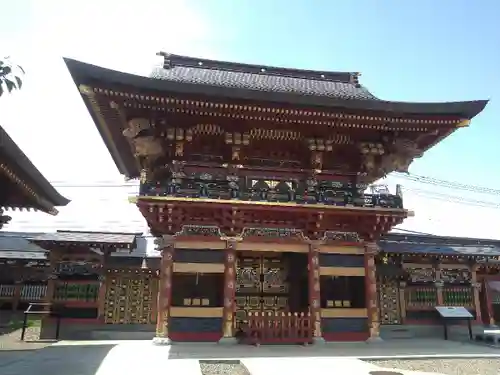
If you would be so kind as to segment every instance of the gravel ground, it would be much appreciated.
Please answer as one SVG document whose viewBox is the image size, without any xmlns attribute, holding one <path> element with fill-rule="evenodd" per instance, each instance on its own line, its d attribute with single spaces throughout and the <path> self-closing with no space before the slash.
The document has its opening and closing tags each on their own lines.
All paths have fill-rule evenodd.
<svg viewBox="0 0 500 375">
<path fill-rule="evenodd" d="M 226 361 L 222 360 L 218 361 L 207 361 L 201 360 L 199 362 L 201 371 L 203 375 L 250 375 L 245 366 L 244 366 L 238 361 Z"/>
<path fill-rule="evenodd" d="M 500 359 L 495 359 L 492 358 L 488 359 L 426 359 L 404 360 L 393 360 L 365 361 L 384 368 L 390 368 L 406 370 L 421 371 L 435 373 L 440 373 L 448 375 L 499 375 L 500 371 Z"/>
</svg>

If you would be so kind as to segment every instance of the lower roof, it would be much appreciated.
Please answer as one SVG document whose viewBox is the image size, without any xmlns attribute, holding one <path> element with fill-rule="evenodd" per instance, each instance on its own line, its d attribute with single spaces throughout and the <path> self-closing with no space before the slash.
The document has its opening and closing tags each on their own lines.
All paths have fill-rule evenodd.
<svg viewBox="0 0 500 375">
<path fill-rule="evenodd" d="M 31 241 L 50 250 L 54 244 L 65 245 L 72 245 L 74 244 L 86 246 L 111 246 L 119 248 L 126 248 L 131 250 L 136 247 L 136 238 L 142 234 L 138 233 L 100 232 L 70 231 L 60 230 L 54 233 L 46 233 L 32 238 Z"/>
<path fill-rule="evenodd" d="M 496 257 L 500 256 L 500 240 L 483 239 L 462 237 L 437 236 L 429 235 L 390 233 L 383 237 L 379 242 L 379 246 L 382 251 L 390 253 L 413 254 L 428 254 L 443 255 L 466 256 L 473 256 Z"/>
<path fill-rule="evenodd" d="M 0 125 L 0 174 L 4 174 L 10 181 L 12 187 L 22 199 L 13 201 L 8 196 L 3 206 L 5 208 L 30 208 L 37 209 L 52 214 L 57 214 L 55 207 L 65 206 L 71 201 L 61 195 L 56 190 L 34 165 L 3 128 Z"/>
</svg>

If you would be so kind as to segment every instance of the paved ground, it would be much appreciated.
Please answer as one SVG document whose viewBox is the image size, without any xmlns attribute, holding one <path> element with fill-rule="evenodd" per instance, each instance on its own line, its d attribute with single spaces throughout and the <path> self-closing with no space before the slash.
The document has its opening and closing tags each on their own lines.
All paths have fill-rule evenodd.
<svg viewBox="0 0 500 375">
<path fill-rule="evenodd" d="M 401 360 L 368 361 L 377 366 L 400 369 L 418 371 L 425 371 L 433 373 L 442 373 L 448 375 L 496 375 L 500 374 L 500 359 L 496 359 L 492 358 L 488 359 L 476 359 L 471 358 L 467 359 L 425 359 Z"/>
<path fill-rule="evenodd" d="M 186 375 L 200 375 L 198 359 L 230 359 L 255 360 L 259 358 L 268 358 L 290 357 L 306 360 L 314 359 L 315 371 L 319 368 L 331 373 L 332 368 L 339 368 L 339 361 L 355 361 L 362 374 L 377 375 L 378 367 L 394 367 L 437 372 L 448 375 L 484 375 L 497 374 L 500 367 L 500 349 L 456 342 L 437 340 L 395 340 L 375 344 L 357 343 L 347 343 L 327 344 L 319 347 L 273 346 L 250 347 L 246 346 L 189 345 L 155 346 L 149 341 L 93 342 L 61 342 L 46 348 L 32 351 L 22 357 L 10 351 L 0 351 L 0 375 L 52 375 L 56 374 L 87 375 L 129 375 L 141 373 L 160 372 L 164 373 L 172 371 Z M 408 358 L 429 357 L 433 358 L 410 363 L 408 359 L 393 359 L 394 355 Z M 379 363 L 362 363 L 355 358 L 372 361 L 384 357 L 389 359 Z M 470 358 L 465 361 L 442 359 L 456 356 L 464 356 Z M 320 361 L 336 361 L 337 364 L 317 366 Z M 271 364 L 264 367 L 272 372 Z M 486 359 L 474 359 L 478 357 L 486 357 Z M 354 365 L 345 368 L 353 369 Z M 255 372 L 251 375 L 262 375 Z M 356 374 L 349 370 L 350 375 Z M 271 361 L 277 365 L 278 361 Z"/>
</svg>

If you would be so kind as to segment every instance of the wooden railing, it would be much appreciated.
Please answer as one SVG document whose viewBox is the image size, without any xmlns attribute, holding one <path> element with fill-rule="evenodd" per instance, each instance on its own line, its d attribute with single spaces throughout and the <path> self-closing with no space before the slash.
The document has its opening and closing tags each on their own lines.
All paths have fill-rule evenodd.
<svg viewBox="0 0 500 375">
<path fill-rule="evenodd" d="M 0 284 L 0 298 L 14 298 L 16 285 L 12 284 Z"/>
<path fill-rule="evenodd" d="M 437 295 L 437 289 L 433 286 L 408 286 L 405 288 L 406 300 L 406 307 L 409 309 L 418 310 L 422 310 L 433 309 L 438 304 Z"/>
<path fill-rule="evenodd" d="M 20 293 L 20 300 L 25 301 L 42 301 L 45 297 L 47 290 L 47 285 L 35 285 L 25 284 L 27 285 L 22 285 Z"/>
<path fill-rule="evenodd" d="M 11 299 L 13 300 L 17 298 L 21 301 L 39 301 L 43 300 L 46 294 L 47 289 L 47 285 L 43 284 L 0 284 L 0 298 L 5 299 Z"/>
<path fill-rule="evenodd" d="M 474 301 L 473 288 L 470 286 L 446 286 L 442 289 L 443 299 L 443 304 L 446 306 L 462 306 L 472 308 L 474 307 Z"/>
<path fill-rule="evenodd" d="M 244 330 L 245 332 L 245 342 L 256 345 L 260 344 L 277 343 L 282 343 L 305 344 L 312 342 L 313 334 L 313 328 L 311 321 L 310 313 L 296 313 L 274 312 L 249 312 L 247 325 Z"/>
</svg>

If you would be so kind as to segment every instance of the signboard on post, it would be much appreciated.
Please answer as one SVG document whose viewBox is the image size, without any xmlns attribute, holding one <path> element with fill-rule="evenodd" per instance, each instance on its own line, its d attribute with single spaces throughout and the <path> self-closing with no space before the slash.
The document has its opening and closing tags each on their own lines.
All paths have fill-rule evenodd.
<svg viewBox="0 0 500 375">
<path fill-rule="evenodd" d="M 470 311 L 468 311 L 465 307 L 459 306 L 454 307 L 444 306 L 436 306 L 435 308 L 443 319 L 470 319 L 474 318 Z"/>
<path fill-rule="evenodd" d="M 469 335 L 470 340 L 473 340 L 471 322 L 474 317 L 471 312 L 462 306 L 436 306 L 435 308 L 439 314 L 443 323 L 444 333 L 444 339 L 447 340 L 448 338 L 448 323 L 461 320 L 467 320 Z"/>
</svg>

